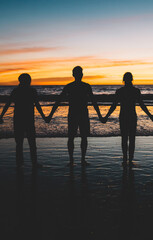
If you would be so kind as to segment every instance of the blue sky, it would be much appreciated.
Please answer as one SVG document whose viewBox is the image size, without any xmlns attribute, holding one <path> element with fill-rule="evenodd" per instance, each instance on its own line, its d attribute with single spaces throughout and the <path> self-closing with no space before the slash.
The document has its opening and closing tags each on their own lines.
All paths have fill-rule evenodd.
<svg viewBox="0 0 153 240">
<path fill-rule="evenodd" d="M 105 1 L 95 0 L 81 1 L 65 0 L 61 1 L 45 0 L 9 1 L 1 1 L 0 13 L 1 17 L 0 26 L 1 35 L 0 42 L 0 54 L 2 55 L 0 63 L 15 62 L 42 59 L 55 58 L 76 58 L 87 57 L 97 59 L 103 59 L 122 61 L 128 60 L 133 61 L 137 60 L 144 61 L 152 61 L 153 57 L 153 34 L 152 30 L 153 16 L 153 1 L 149 0 L 144 1 L 140 0 L 118 1 L 113 0 Z M 2 67 L 2 77 L 4 82 L 6 75 L 3 73 L 5 69 Z M 119 74 L 117 74 L 113 81 L 122 74 L 125 69 Z M 116 73 L 117 69 L 113 69 L 112 76 Z M 87 62 L 81 62 L 84 66 L 88 66 Z M 11 79 L 11 71 L 8 78 Z M 96 69 L 97 64 L 92 69 Z M 146 74 L 146 69 L 143 73 Z M 15 77 L 12 74 L 12 79 Z M 64 65 L 64 62 L 60 64 Z M 151 70 L 149 65 L 149 71 Z M 47 77 L 53 77 L 51 75 Z"/>
</svg>

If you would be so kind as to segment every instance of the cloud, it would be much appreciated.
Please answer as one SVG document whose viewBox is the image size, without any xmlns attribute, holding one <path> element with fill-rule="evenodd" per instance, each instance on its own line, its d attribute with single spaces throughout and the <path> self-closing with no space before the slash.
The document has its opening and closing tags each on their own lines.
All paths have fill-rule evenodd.
<svg viewBox="0 0 153 240">
<path fill-rule="evenodd" d="M 73 77 L 50 77 L 48 78 L 44 78 L 32 79 L 32 84 L 34 85 L 51 84 L 66 84 L 75 80 L 74 79 Z M 83 82 L 84 80 L 87 81 L 101 79 L 106 78 L 106 76 L 104 75 L 90 75 L 88 76 L 84 76 L 83 78 Z"/>
<path fill-rule="evenodd" d="M 22 61 L 14 62 L 0 62 L 0 73 L 4 74 L 7 73 L 20 70 L 28 71 L 38 73 L 45 71 L 46 72 L 47 71 L 48 73 L 57 72 L 57 74 L 62 71 L 68 70 L 69 71 L 70 70 L 77 65 L 82 65 L 83 63 L 87 63 L 85 64 L 88 65 L 88 63 L 92 57 L 90 56 L 84 57 L 66 58 L 55 58 L 39 59 Z"/>
<path fill-rule="evenodd" d="M 73 80 L 71 77 L 72 68 L 78 65 L 82 66 L 85 71 L 84 77 L 85 81 L 86 81 L 92 84 L 99 84 L 105 81 L 110 81 L 115 78 L 114 82 L 118 81 L 117 79 L 118 75 L 116 77 L 116 72 L 115 68 L 117 67 L 127 66 L 127 68 L 131 66 L 140 66 L 142 65 L 147 66 L 153 65 L 153 61 L 145 59 L 127 60 L 104 59 L 93 56 L 80 56 L 82 57 L 52 58 L 48 58 L 22 61 L 8 62 L 4 62 L 0 63 L 0 72 L 1 76 L 0 83 L 9 80 L 11 84 L 18 76 L 20 73 L 25 72 L 30 73 L 33 79 L 33 84 L 65 84 Z M 110 78 L 109 72 L 115 70 L 115 75 Z M 117 69 L 118 73 L 122 69 Z M 108 71 L 109 79 L 106 73 Z M 102 75 L 104 71 L 106 75 Z M 108 68 L 112 68 L 111 70 Z"/>
<path fill-rule="evenodd" d="M 125 60 L 127 61 L 123 60 L 112 60 L 107 63 L 103 65 L 105 66 L 103 67 L 114 67 L 118 66 L 116 67 L 120 66 L 124 66 L 139 65 L 144 65 L 148 64 L 148 62 L 139 60 Z M 151 62 L 150 64 L 152 64 Z"/>
<path fill-rule="evenodd" d="M 8 68 L 9 69 L 5 68 L 7 69 L 0 69 L 0 74 L 2 74 L 6 73 L 4 74 L 12 72 L 24 71 L 27 69 L 23 68 L 16 68 L 12 69 Z"/>
<path fill-rule="evenodd" d="M 93 68 L 110 67 L 121 66 L 136 65 L 140 65 L 153 64 L 153 60 L 151 63 L 151 61 L 149 62 L 145 60 L 122 60 L 104 59 L 98 58 L 94 56 L 83 56 L 79 57 L 61 58 L 51 58 L 39 59 L 22 61 L 14 62 L 2 62 L 0 63 L 0 67 L 6 67 L 11 66 L 16 68 L 17 66 L 30 67 L 30 69 L 46 65 L 50 65 L 51 66 L 55 64 L 60 66 L 61 64 L 68 63 L 75 63 L 75 65 L 77 65 L 86 64 L 87 68 Z"/>
<path fill-rule="evenodd" d="M 49 51 L 53 51 L 61 49 L 62 48 L 56 47 L 52 47 L 48 48 L 44 47 L 32 47 L 28 48 L 16 48 L 0 49 L 0 55 L 5 55 L 18 54 L 29 53 L 40 52 Z"/>
<path fill-rule="evenodd" d="M 45 78 L 35 79 L 32 81 L 42 82 L 40 81 L 45 81 L 49 82 L 54 81 L 58 82 L 59 81 L 64 81 L 62 82 L 67 81 L 72 81 L 75 79 L 72 77 L 54 77 L 56 78 L 48 77 L 50 78 Z M 84 76 L 83 79 L 96 79 L 94 78 L 98 79 L 106 77 L 103 75 L 91 75 L 89 76 Z"/>
<path fill-rule="evenodd" d="M 39 64 L 50 64 L 59 63 L 74 62 L 78 62 L 78 63 L 80 62 L 87 61 L 94 58 L 93 56 L 82 56 L 80 57 L 63 58 L 50 58 L 30 60 L 14 62 L 2 62 L 1 61 L 0 66 L 6 66 L 10 65 L 8 66 L 17 65 L 30 65 L 34 64 L 32 65 Z"/>
</svg>

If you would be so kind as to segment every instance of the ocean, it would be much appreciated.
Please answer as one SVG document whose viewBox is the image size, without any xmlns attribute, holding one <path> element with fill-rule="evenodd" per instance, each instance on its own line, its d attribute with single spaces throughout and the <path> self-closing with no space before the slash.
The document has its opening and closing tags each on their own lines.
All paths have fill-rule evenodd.
<svg viewBox="0 0 153 240">
<path fill-rule="evenodd" d="M 36 131 L 37 137 L 63 137 L 67 136 L 67 122 L 68 106 L 60 106 L 55 113 L 50 123 L 46 124 L 41 117 L 39 113 L 35 109 L 35 121 Z M 92 106 L 88 106 L 89 112 L 91 131 L 91 136 L 120 136 L 119 123 L 118 117 L 119 115 L 120 108 L 119 105 L 111 116 L 106 124 L 102 124 L 98 119 L 96 112 Z M 142 136 L 149 136 L 153 135 L 153 123 L 145 113 L 141 109 L 138 105 L 136 108 L 138 118 L 137 135 Z M 13 137 L 13 105 L 8 110 L 4 117 L 4 123 L 0 125 L 0 138 L 9 138 Z M 34 86 L 37 90 L 39 95 L 51 95 L 55 94 L 56 95 L 60 94 L 64 86 Z M 97 85 L 92 87 L 93 92 L 96 96 L 96 94 L 114 94 L 116 90 L 122 86 L 120 85 Z M 141 85 L 137 86 L 140 90 L 142 94 L 153 94 L 153 85 Z M 15 86 L 0 86 L 0 96 L 8 96 L 11 92 Z M 41 102 L 42 108 L 46 116 L 48 116 L 50 112 L 52 107 L 47 105 L 48 103 Z M 100 110 L 103 116 L 105 116 L 110 106 L 100 106 Z M 149 106 L 148 109 L 153 115 L 153 106 Z M 4 105 L 1 102 L 0 107 L 0 113 Z M 78 134 L 79 137 L 79 131 Z"/>
</svg>

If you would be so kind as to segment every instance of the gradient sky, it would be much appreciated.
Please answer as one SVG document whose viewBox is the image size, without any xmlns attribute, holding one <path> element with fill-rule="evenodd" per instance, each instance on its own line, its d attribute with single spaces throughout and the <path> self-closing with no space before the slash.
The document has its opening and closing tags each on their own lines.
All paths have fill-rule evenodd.
<svg viewBox="0 0 153 240">
<path fill-rule="evenodd" d="M 121 84 L 123 74 L 127 71 L 133 72 L 135 84 L 153 84 L 153 33 L 152 29 L 153 17 L 153 0 L 148 0 L 144 1 L 140 0 L 132 0 L 126 1 L 122 0 L 108 0 L 104 1 L 100 0 L 79 0 L 75 1 L 71 0 L 29 0 L 25 1 L 13 0 L 14 1 L 2 0 L 0 9 L 0 84 L 6 85 L 11 84 L 17 84 L 18 77 L 21 73 L 26 72 L 32 76 L 33 84 L 66 84 L 72 80 L 72 69 L 77 65 L 83 66 L 84 72 L 84 77 L 85 81 L 91 84 Z"/>
</svg>

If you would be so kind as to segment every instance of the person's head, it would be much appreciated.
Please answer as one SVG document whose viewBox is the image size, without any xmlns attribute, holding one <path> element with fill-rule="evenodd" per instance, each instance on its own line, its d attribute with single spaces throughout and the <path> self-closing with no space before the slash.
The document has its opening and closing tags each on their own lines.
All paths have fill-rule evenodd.
<svg viewBox="0 0 153 240">
<path fill-rule="evenodd" d="M 29 74 L 25 73 L 24 73 L 20 75 L 18 79 L 21 85 L 24 86 L 29 86 L 31 83 L 31 76 Z"/>
<path fill-rule="evenodd" d="M 83 69 L 79 66 L 75 66 L 77 67 L 74 67 L 72 72 L 73 76 L 74 77 L 76 81 L 81 81 L 83 76 Z"/>
<path fill-rule="evenodd" d="M 126 72 L 123 76 L 123 81 L 125 84 L 126 85 L 131 85 L 133 80 L 133 76 L 130 72 Z"/>
</svg>

